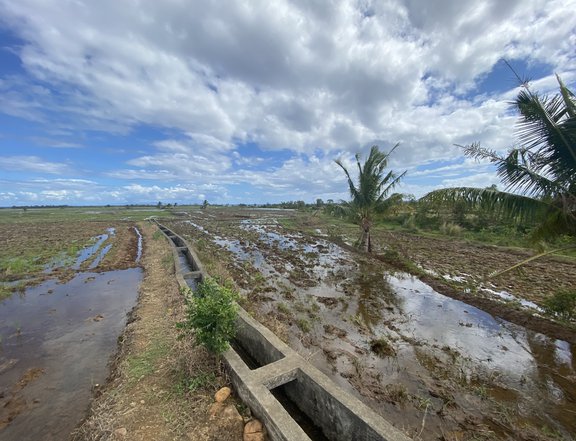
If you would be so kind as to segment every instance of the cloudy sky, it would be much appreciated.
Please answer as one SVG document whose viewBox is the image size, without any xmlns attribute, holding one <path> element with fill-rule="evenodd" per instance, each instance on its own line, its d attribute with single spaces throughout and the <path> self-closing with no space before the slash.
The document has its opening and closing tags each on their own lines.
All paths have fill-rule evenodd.
<svg viewBox="0 0 576 441">
<path fill-rule="evenodd" d="M 0 0 L 0 206 L 31 204 L 110 204 L 172 202 L 248 203 L 347 198 L 342 171 L 333 163 L 337 157 L 351 163 L 354 153 L 365 154 L 374 143 L 386 150 L 400 143 L 391 160 L 393 169 L 409 171 L 400 191 L 420 196 L 435 188 L 466 185 L 487 186 L 498 181 L 490 167 L 464 158 L 456 145 L 477 141 L 501 151 L 514 144 L 514 114 L 507 102 L 516 95 L 517 80 L 502 60 L 508 60 L 521 75 L 530 77 L 536 90 L 554 92 L 557 72 L 572 89 L 576 83 L 576 0 L 258 0 L 228 1 L 194 0 Z"/>
</svg>

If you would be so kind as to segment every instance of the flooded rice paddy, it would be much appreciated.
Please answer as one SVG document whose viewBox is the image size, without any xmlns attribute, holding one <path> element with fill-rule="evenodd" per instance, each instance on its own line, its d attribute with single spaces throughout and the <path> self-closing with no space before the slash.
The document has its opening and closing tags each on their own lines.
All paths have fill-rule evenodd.
<svg viewBox="0 0 576 441">
<path fill-rule="evenodd" d="M 65 440 L 84 417 L 92 397 L 104 383 L 109 373 L 109 361 L 117 349 L 117 339 L 126 325 L 127 316 L 136 303 L 138 288 L 143 273 L 140 268 L 106 271 L 98 271 L 102 262 L 116 245 L 112 240 L 116 234 L 115 228 L 108 228 L 106 233 L 97 236 L 85 247 L 78 252 L 73 262 L 62 260 L 49 266 L 50 271 L 69 265 L 70 269 L 86 269 L 86 271 L 77 271 L 66 281 L 55 279 L 46 280 L 0 302 L 0 439 L 13 440 Z M 133 235 L 138 236 L 136 259 L 140 259 L 142 251 L 142 237 L 134 227 Z M 132 251 L 124 250 L 127 256 L 116 253 L 117 259 L 126 259 Z"/>
<path fill-rule="evenodd" d="M 171 223 L 170 227 L 196 245 L 204 255 L 224 263 L 248 299 L 247 307 L 313 364 L 351 393 L 357 396 L 398 427 L 414 438 L 429 440 L 500 439 L 572 439 L 576 431 L 576 348 L 570 344 L 510 323 L 467 304 L 441 294 L 410 274 L 396 271 L 373 259 L 350 252 L 320 237 L 291 232 L 282 227 L 278 213 L 258 213 L 257 217 L 233 218 L 217 221 L 198 212 L 192 219 Z"/>
</svg>

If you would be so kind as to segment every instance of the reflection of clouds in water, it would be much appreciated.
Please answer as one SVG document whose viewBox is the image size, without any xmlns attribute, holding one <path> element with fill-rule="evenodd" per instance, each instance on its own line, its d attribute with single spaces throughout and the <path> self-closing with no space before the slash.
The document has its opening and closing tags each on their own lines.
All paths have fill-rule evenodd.
<svg viewBox="0 0 576 441">
<path fill-rule="evenodd" d="M 498 381 L 518 392 L 523 391 L 524 398 L 534 402 L 548 403 L 562 401 L 572 394 L 574 386 L 570 379 L 574 377 L 573 354 L 571 345 L 566 342 L 551 339 L 543 335 L 497 318 L 479 309 L 435 292 L 432 288 L 410 275 L 388 276 L 387 281 L 404 300 L 403 315 L 412 318 L 406 323 L 400 325 L 401 332 L 437 345 L 457 348 L 461 355 L 470 359 L 470 369 L 488 369 L 498 374 Z"/>
<path fill-rule="evenodd" d="M 485 362 L 487 367 L 504 372 L 508 375 L 518 378 L 524 375 L 530 375 L 537 367 L 535 356 L 540 347 L 554 345 L 556 358 L 564 363 L 572 359 L 570 345 L 564 342 L 554 344 L 552 340 L 521 327 L 497 318 L 472 306 L 437 293 L 429 286 L 417 279 L 408 275 L 396 275 L 387 277 L 388 283 L 393 287 L 396 293 L 404 299 L 403 315 L 414 318 L 405 325 L 414 336 L 429 342 L 458 349 L 462 355 L 476 361 Z M 539 335 L 534 339 L 532 335 Z"/>
<path fill-rule="evenodd" d="M 574 363 L 574 355 L 571 349 L 571 345 L 567 342 L 562 340 L 556 340 L 555 343 L 556 348 L 555 355 L 558 364 L 565 364 L 571 367 Z"/>
</svg>

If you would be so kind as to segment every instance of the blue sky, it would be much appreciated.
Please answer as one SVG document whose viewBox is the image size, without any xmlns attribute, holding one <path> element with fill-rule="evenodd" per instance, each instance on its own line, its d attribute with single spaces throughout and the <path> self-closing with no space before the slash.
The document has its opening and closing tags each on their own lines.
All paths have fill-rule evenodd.
<svg viewBox="0 0 576 441">
<path fill-rule="evenodd" d="M 248 1 L 223 4 L 215 1 L 17 0 L 0 0 L 0 206 L 47 204 L 197 203 L 207 199 L 213 203 L 249 203 L 348 198 L 342 172 L 333 162 L 338 157 L 351 166 L 355 152 L 365 154 L 374 143 L 386 150 L 400 142 L 390 161 L 394 170 L 409 170 L 400 191 L 420 196 L 438 187 L 487 186 L 499 182 L 492 168 L 464 157 L 455 145 L 476 142 L 503 152 L 514 143 L 514 114 L 506 103 L 515 96 L 517 83 L 503 60 L 508 60 L 520 74 L 532 78 L 534 90 L 555 92 L 555 72 L 573 89 L 576 82 L 576 0 L 467 0 L 300 0 Z"/>
</svg>

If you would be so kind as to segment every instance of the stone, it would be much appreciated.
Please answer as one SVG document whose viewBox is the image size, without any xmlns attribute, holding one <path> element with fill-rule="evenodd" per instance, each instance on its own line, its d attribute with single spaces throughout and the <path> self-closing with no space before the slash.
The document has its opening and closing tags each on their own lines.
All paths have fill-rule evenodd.
<svg viewBox="0 0 576 441">
<path fill-rule="evenodd" d="M 114 435 L 118 438 L 122 438 L 126 437 L 127 433 L 127 429 L 123 427 L 121 428 L 119 428 L 114 431 Z"/>
<path fill-rule="evenodd" d="M 255 432 L 257 433 L 252 433 L 244 434 L 243 439 L 243 441 L 265 441 L 265 436 L 263 432 Z"/>
<path fill-rule="evenodd" d="M 235 405 L 231 404 L 225 407 L 221 414 L 222 418 L 241 421 L 243 424 L 243 419 L 236 407 Z"/>
<path fill-rule="evenodd" d="M 219 415 L 224 408 L 224 407 L 223 403 L 217 402 L 215 404 L 214 402 L 210 408 L 209 413 L 211 419 L 215 418 L 218 414 Z"/>
<path fill-rule="evenodd" d="M 224 387 L 215 393 L 215 401 L 219 403 L 223 402 L 230 396 L 232 391 L 229 387 Z"/>
<path fill-rule="evenodd" d="M 244 428 L 244 434 L 260 433 L 263 432 L 263 426 L 261 422 L 257 419 L 253 419 L 247 423 L 246 424 Z"/>
</svg>

